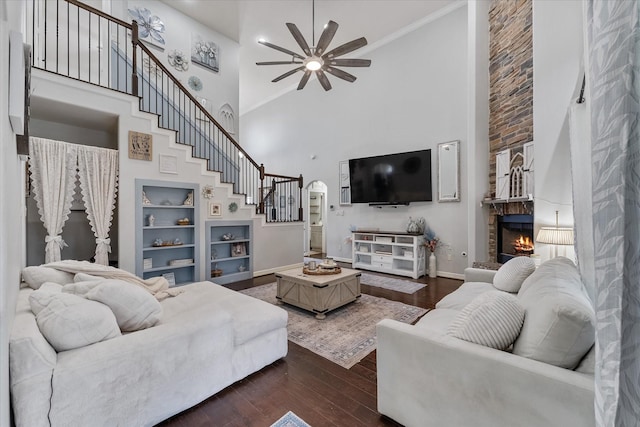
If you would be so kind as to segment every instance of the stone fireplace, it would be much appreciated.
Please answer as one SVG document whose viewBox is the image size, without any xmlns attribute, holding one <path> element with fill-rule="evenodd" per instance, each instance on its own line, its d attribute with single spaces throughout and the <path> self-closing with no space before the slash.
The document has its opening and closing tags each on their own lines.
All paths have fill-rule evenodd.
<svg viewBox="0 0 640 427">
<path fill-rule="evenodd" d="M 504 263 L 513 258 L 519 256 L 528 256 L 532 254 L 534 249 L 533 222 L 533 216 L 529 214 L 507 214 L 498 216 L 497 227 L 496 252 L 497 250 L 497 262 Z"/>
</svg>

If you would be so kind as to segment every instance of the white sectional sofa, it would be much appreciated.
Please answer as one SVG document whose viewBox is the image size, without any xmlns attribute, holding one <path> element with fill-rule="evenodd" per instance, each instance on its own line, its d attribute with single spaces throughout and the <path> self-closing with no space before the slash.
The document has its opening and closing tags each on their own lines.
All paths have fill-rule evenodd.
<svg viewBox="0 0 640 427">
<path fill-rule="evenodd" d="M 200 402 L 244 377 L 285 356 L 287 352 L 287 312 L 272 305 L 209 282 L 200 282 L 181 287 L 182 294 L 159 301 L 163 313 L 155 326 L 133 332 L 124 332 L 118 336 L 75 349 L 57 352 L 42 334 L 31 308 L 29 298 L 36 290 L 27 287 L 21 288 L 10 344 L 10 381 L 14 419 L 17 427 L 64 426 L 151 426 Z"/>
<path fill-rule="evenodd" d="M 462 311 L 475 299 L 489 291 L 496 291 L 493 281 L 496 272 L 467 268 L 464 283 L 458 290 L 444 298 L 414 326 L 385 319 L 377 325 L 378 348 L 377 353 L 378 411 L 406 426 L 476 426 L 586 427 L 594 426 L 594 313 L 573 261 L 559 257 L 543 264 L 511 294 L 524 311 L 524 323 L 514 344 L 504 351 L 454 337 L 455 322 L 460 320 Z"/>
</svg>

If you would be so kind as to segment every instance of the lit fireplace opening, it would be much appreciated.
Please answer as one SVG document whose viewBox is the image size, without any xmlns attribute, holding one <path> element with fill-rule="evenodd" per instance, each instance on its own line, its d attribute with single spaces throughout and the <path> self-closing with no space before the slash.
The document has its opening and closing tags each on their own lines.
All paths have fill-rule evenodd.
<svg viewBox="0 0 640 427">
<path fill-rule="evenodd" d="M 526 214 L 506 214 L 508 215 L 498 216 L 497 241 L 497 262 L 504 263 L 513 258 L 519 256 L 528 256 L 532 254 L 534 250 L 533 229 L 533 216 Z"/>
<path fill-rule="evenodd" d="M 514 240 L 513 245 L 514 250 L 516 255 L 523 255 L 528 256 L 533 253 L 534 247 L 533 243 L 529 236 L 520 235 L 519 237 Z"/>
</svg>

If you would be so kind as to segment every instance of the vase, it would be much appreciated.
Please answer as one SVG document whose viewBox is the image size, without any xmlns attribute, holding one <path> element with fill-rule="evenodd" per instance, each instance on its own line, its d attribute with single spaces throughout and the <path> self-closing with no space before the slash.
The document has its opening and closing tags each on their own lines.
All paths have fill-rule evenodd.
<svg viewBox="0 0 640 427">
<path fill-rule="evenodd" d="M 434 253 L 435 252 L 431 252 L 429 259 L 428 269 L 429 271 L 429 277 L 434 278 L 437 276 L 436 271 L 437 273 L 436 261 L 436 257 Z"/>
</svg>

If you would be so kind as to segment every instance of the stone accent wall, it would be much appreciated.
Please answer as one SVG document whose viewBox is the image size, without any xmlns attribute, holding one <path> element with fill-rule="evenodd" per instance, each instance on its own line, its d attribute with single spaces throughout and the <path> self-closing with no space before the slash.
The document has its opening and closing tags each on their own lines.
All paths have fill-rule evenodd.
<svg viewBox="0 0 640 427">
<path fill-rule="evenodd" d="M 533 71 L 532 0 L 493 0 L 489 13 L 490 44 L 489 49 L 489 76 L 490 80 L 489 95 L 489 140 L 490 148 L 489 169 L 490 197 L 495 198 L 496 167 L 495 154 L 509 147 L 513 153 L 522 150 L 522 145 L 533 140 Z M 492 208 L 489 223 L 489 261 L 496 261 L 496 211 Z M 504 206 L 504 213 L 524 213 L 524 206 L 520 203 L 509 203 Z"/>
</svg>

